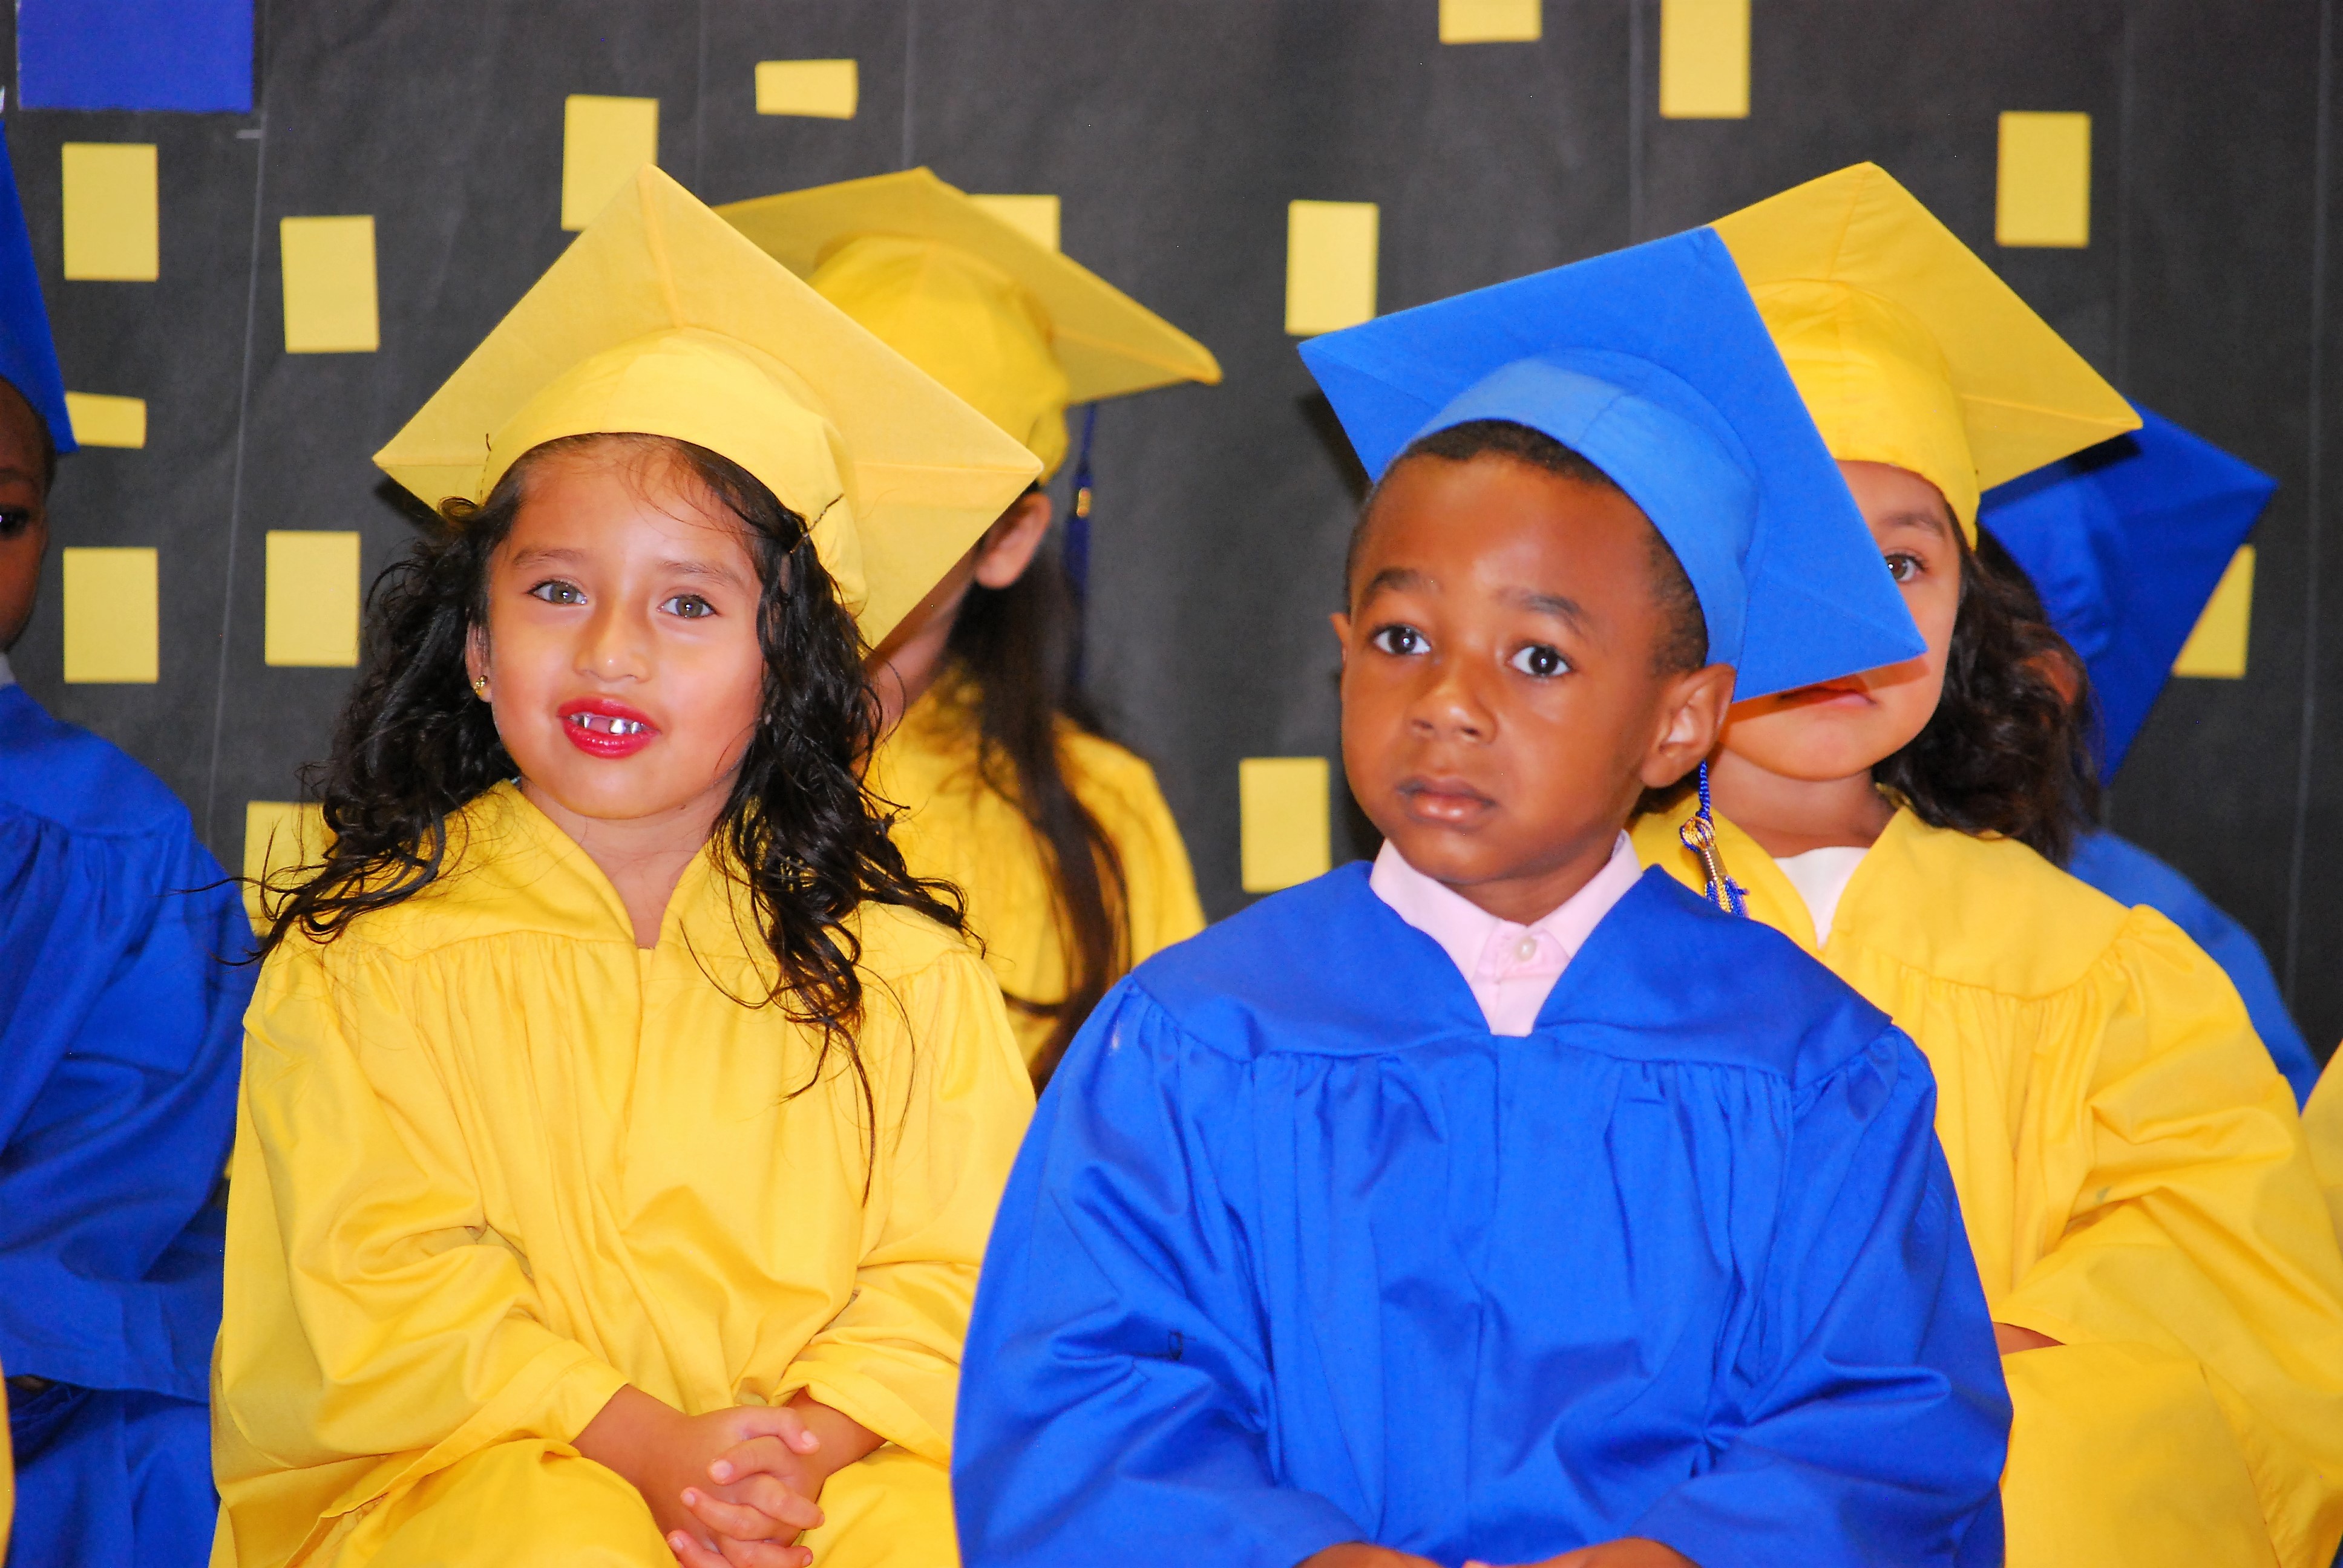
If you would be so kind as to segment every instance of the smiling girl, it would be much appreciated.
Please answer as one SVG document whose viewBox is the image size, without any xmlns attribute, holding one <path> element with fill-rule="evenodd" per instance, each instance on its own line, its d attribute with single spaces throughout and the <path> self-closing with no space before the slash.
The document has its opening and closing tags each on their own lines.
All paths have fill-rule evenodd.
<svg viewBox="0 0 2343 1568">
<path fill-rule="evenodd" d="M 323 863 L 277 890 L 248 1044 L 229 1225 L 227 1308 L 215 1370 L 221 1563 L 784 1565 L 950 1562 L 946 1473 L 960 1342 L 982 1241 L 1032 1099 L 995 983 L 960 936 L 957 908 L 909 874 L 857 779 L 875 728 L 862 653 L 1031 478 L 1031 457 L 800 286 L 663 176 L 645 169 L 377 459 L 416 493 L 445 495 L 440 527 L 377 591 L 367 664 L 317 781 L 333 844 Z"/>
<path fill-rule="evenodd" d="M 1994 1321 L 2015 1411 L 2003 1490 L 2009 1563 L 2026 1568 L 2261 1563 L 2326 1568 L 2343 1528 L 2343 1271 L 2296 1127 L 2292 1101 L 2219 967 L 2154 910 L 2127 909 L 2058 869 L 2094 793 L 2086 733 L 2056 679 L 2065 645 L 1974 553 L 1979 490 L 2137 424 L 2127 405 L 1885 172 L 1862 165 L 1718 222 L 1927 646 L 1922 658 L 1735 706 L 1712 768 L 1723 854 L 1755 916 L 1789 935 L 1896 1020 L 1928 1056 L 1939 1086 L 1936 1120 Z M 1697 886 L 1702 872 L 1676 843 L 1690 800 L 1638 826 L 1641 854 Z"/>
</svg>

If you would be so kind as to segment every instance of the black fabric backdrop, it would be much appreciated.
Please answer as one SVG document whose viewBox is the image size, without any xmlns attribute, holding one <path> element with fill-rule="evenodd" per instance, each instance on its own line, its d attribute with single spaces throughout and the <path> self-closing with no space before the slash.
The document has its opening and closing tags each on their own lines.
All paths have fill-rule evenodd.
<svg viewBox="0 0 2343 1568">
<path fill-rule="evenodd" d="M 1545 0 L 1542 43 L 1441 46 L 1431 0 L 261 0 L 257 113 L 248 116 L 17 111 L 5 118 L 70 387 L 147 398 L 149 446 L 70 459 L 54 497 L 55 542 L 160 548 L 162 678 L 155 686 L 62 685 L 56 561 L 15 668 L 42 702 L 127 747 L 180 792 L 225 864 L 240 864 L 245 802 L 293 798 L 297 765 L 323 752 L 348 672 L 262 664 L 263 532 L 272 528 L 361 529 L 369 578 L 410 537 L 411 517 L 367 460 L 567 243 L 558 225 L 564 96 L 576 92 L 658 96 L 662 166 L 711 202 L 927 163 L 967 190 L 1059 194 L 1066 250 L 1206 341 L 1228 380 L 1107 406 L 1101 417 L 1091 680 L 1128 740 L 1156 762 L 1215 915 L 1239 906 L 1236 764 L 1242 756 L 1337 754 L 1331 609 L 1358 477 L 1282 327 L 1286 201 L 1298 196 L 1382 204 L 1381 307 L 1398 308 L 1690 226 L 1852 160 L 1877 159 L 1914 189 L 2127 392 L 2261 466 L 2284 486 L 2263 524 L 2247 678 L 2175 683 L 2117 782 L 2113 823 L 2182 868 L 2263 940 L 2318 1050 L 2343 1033 L 2343 864 L 2331 841 L 2342 790 L 2343 568 L 2322 467 L 2338 433 L 2322 387 L 2338 346 L 2329 311 L 2333 1 L 1758 0 L 1747 120 L 1667 121 L 1657 116 L 1658 0 Z M 58 144 L 69 140 L 149 140 L 160 146 L 162 278 L 151 284 L 61 281 Z M 285 355 L 277 235 L 281 216 L 376 215 L 383 347 L 372 355 Z M 2093 243 L 2085 250 L 2001 250 L 1991 243 L 1998 111 L 2083 110 L 2093 116 Z M 754 62 L 837 55 L 860 60 L 861 107 L 850 122 L 758 116 Z M 1337 810 L 1337 855 L 1366 845 L 1355 815 Z"/>
</svg>

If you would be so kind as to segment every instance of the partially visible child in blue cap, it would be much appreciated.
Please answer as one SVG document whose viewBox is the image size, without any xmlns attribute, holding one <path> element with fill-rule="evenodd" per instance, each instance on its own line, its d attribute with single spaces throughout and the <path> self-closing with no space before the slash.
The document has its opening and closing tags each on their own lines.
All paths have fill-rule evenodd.
<svg viewBox="0 0 2343 1568">
<path fill-rule="evenodd" d="M 995 1225 L 964 1362 L 954 1485 L 964 1555 L 971 1565 L 1211 1563 L 1234 1568 L 1550 1563 L 1578 1568 L 1997 1563 L 2007 1408 L 1988 1318 L 1933 1123 L 1934 1081 L 1905 1035 L 1787 941 L 1637 866 L 1622 830 L 1642 791 L 1686 776 L 1713 744 L 1728 702 L 1912 657 L 1919 638 L 1720 241 L 1705 229 L 1407 312 L 1313 341 L 1302 351 L 1376 481 L 1352 543 L 1342 638 L 1344 759 L 1353 794 L 1387 839 L 1382 855 L 1272 898 L 1141 966 L 1092 1015 L 1044 1097 Z"/>
<path fill-rule="evenodd" d="M 2141 408 L 2142 427 L 1987 490 L 1980 507 L 1979 561 L 2037 595 L 2047 618 L 2082 662 L 2072 681 L 2074 699 L 2096 711 L 2099 780 L 2110 784 L 2233 556 L 2265 510 L 2278 483 L 2249 465 L 2156 414 Z M 2319 1070 L 2258 940 L 2176 869 L 2113 831 L 2086 823 L 2064 869 L 2125 905 L 2151 907 L 2167 917 L 2218 962 L 2240 994 L 2257 1033 L 2299 1102 L 2308 1099 Z"/>
<path fill-rule="evenodd" d="M 214 1515 L 206 1382 L 222 1301 L 222 1209 L 212 1201 L 230 1150 L 249 970 L 236 966 L 252 937 L 237 891 L 196 835 L 188 812 L 156 777 L 106 740 L 54 718 L 16 683 L 6 658 L 31 621 L 48 533 L 46 501 L 59 451 L 74 450 L 60 374 L 9 165 L 0 150 L 0 1361 L 16 1477 L 11 1563 L 53 1568 L 191 1568 L 208 1560 Z"/>
</svg>

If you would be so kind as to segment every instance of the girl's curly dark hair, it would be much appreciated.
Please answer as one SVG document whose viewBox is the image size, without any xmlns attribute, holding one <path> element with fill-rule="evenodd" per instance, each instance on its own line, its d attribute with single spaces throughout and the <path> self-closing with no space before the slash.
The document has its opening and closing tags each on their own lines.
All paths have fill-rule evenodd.
<svg viewBox="0 0 2343 1568">
<path fill-rule="evenodd" d="M 1874 781 L 1896 792 L 1920 819 L 1933 826 L 2017 839 L 2063 867 L 2079 833 L 2096 819 L 2099 796 L 2087 677 L 2083 662 L 2051 624 L 2025 573 L 1988 533 L 1974 551 L 1955 529 L 1960 550 L 1961 597 L 1939 704 L 1921 734 L 1873 768 Z"/>
<path fill-rule="evenodd" d="M 489 565 L 524 503 L 529 472 L 548 454 L 625 442 L 643 462 L 670 461 L 737 518 L 761 582 L 759 632 L 765 662 L 761 712 L 713 833 L 721 866 L 747 888 L 761 934 L 779 965 L 772 990 L 743 1005 L 772 1005 L 822 1035 L 813 1070 L 799 1094 L 818 1082 L 835 1052 L 854 1073 L 870 1126 L 877 1128 L 874 1090 L 856 1041 L 863 1004 L 859 943 L 848 920 L 862 903 L 900 906 L 959 931 L 963 919 L 953 890 L 912 877 L 888 834 L 890 819 L 863 789 L 860 774 L 875 739 L 879 710 L 866 680 L 860 634 L 818 558 L 806 522 L 741 467 L 706 447 L 659 437 L 585 436 L 546 443 L 513 465 L 484 503 L 443 502 L 437 528 L 378 578 L 369 596 L 364 665 L 338 723 L 329 759 L 303 769 L 304 789 L 320 802 L 329 842 L 322 859 L 263 888 L 268 926 L 258 945 L 263 956 L 299 931 L 313 941 L 333 941 L 358 917 L 409 900 L 455 868 L 462 847 L 449 845 L 449 820 L 480 792 L 517 774 L 488 708 L 468 689 L 465 658 L 468 638 L 488 625 Z"/>
</svg>

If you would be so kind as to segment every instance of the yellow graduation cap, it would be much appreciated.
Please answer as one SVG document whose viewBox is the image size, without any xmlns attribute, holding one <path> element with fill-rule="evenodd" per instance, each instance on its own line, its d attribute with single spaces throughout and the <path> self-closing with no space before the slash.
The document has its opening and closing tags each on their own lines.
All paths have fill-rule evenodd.
<svg viewBox="0 0 2343 1568">
<path fill-rule="evenodd" d="M 451 496 L 480 501 L 522 454 L 552 438 L 595 433 L 638 433 L 689 441 L 728 457 L 764 482 L 782 503 L 809 520 L 819 555 L 873 646 L 973 544 L 1040 470 L 1037 459 L 990 421 L 815 293 L 656 167 L 643 166 L 374 460 L 427 505 Z"/>
<path fill-rule="evenodd" d="M 1053 474 L 1067 451 L 1064 407 L 1187 381 L 1218 384 L 1221 368 L 1203 346 L 1073 260 L 1037 242 L 924 167 L 726 205 L 716 211 L 829 299 L 1024 442 Z"/>
<path fill-rule="evenodd" d="M 1935 216 L 1882 168 L 1867 162 L 1823 176 L 1720 219 L 1713 226 L 1733 256 L 1828 447 L 1840 459 L 1892 463 L 1926 477 L 1941 490 L 1974 545 L 1980 491 L 2140 426 L 2140 419 L 2120 395 Z"/>
</svg>

